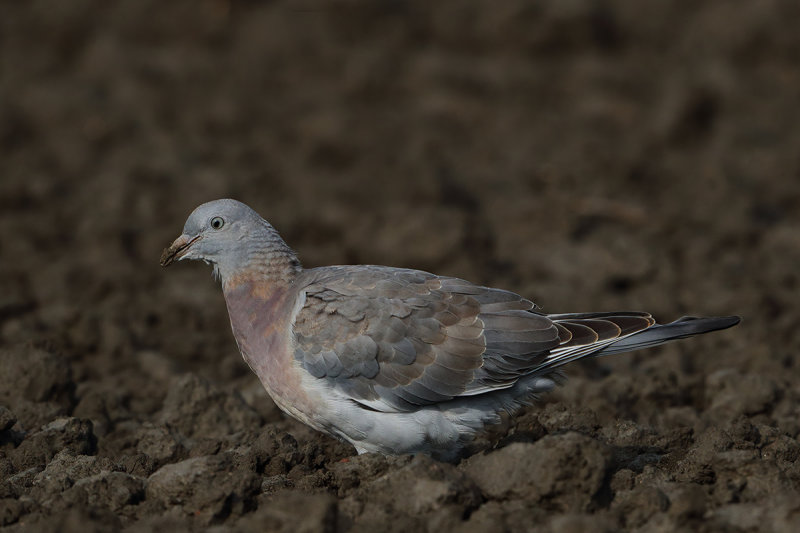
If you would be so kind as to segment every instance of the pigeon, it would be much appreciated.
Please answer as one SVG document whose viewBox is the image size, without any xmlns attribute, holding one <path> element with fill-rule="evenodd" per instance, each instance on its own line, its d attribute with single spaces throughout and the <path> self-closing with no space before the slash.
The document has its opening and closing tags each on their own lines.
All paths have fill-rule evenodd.
<svg viewBox="0 0 800 533">
<path fill-rule="evenodd" d="M 181 235 L 161 254 L 162 267 L 183 259 L 200 260 L 212 265 L 214 274 L 221 283 L 234 337 L 243 357 L 280 410 L 317 430 L 352 444 L 359 453 L 375 452 L 386 455 L 425 453 L 443 461 L 459 460 L 477 435 L 562 382 L 561 366 L 579 359 L 621 353 L 734 326 L 741 320 L 736 316 L 704 318 L 686 317 L 660 325 L 645 311 L 545 314 L 530 300 L 507 290 L 476 285 L 464 280 L 411 269 L 369 265 L 333 266 L 304 269 L 295 253 L 270 224 L 244 203 L 227 198 L 201 204 L 189 215 Z"/>
</svg>

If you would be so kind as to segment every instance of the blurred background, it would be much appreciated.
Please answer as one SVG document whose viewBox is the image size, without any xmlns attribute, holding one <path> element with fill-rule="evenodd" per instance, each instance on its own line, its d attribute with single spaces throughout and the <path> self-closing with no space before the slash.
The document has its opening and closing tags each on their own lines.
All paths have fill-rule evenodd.
<svg viewBox="0 0 800 533">
<path fill-rule="evenodd" d="M 41 1 L 0 3 L 0 337 L 8 377 L 31 345 L 69 364 L 68 394 L 52 402 L 48 390 L 23 404 L 9 377 L 0 397 L 12 410 L 22 432 L 65 414 L 93 420 L 99 454 L 116 457 L 135 444 L 136 425 L 156 420 L 175 376 L 194 373 L 226 391 L 239 391 L 266 422 L 282 420 L 235 350 L 221 293 L 206 266 L 185 263 L 164 272 L 157 264 L 161 250 L 179 235 L 187 215 L 200 203 L 225 196 L 245 201 L 275 226 L 307 267 L 345 263 L 373 263 L 422 269 L 520 292 L 551 312 L 642 309 L 667 322 L 682 315 L 742 314 L 744 321 L 736 330 L 653 351 L 573 368 L 570 374 L 593 383 L 615 369 L 637 376 L 665 366 L 694 383 L 722 367 L 769 377 L 772 399 L 797 397 L 798 271 L 800 260 L 800 4 L 791 0 L 723 1 L 556 0 L 535 2 L 288 1 L 217 0 L 177 1 Z M 798 434 L 797 411 L 787 404 L 779 416 L 769 405 L 760 412 L 794 439 Z M 20 471 L 15 462 L 4 475 Z"/>
</svg>

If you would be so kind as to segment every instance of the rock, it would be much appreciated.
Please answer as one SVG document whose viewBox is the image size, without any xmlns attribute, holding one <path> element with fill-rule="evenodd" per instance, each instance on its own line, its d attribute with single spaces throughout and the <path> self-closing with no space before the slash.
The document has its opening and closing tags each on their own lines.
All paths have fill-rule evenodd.
<svg viewBox="0 0 800 533">
<path fill-rule="evenodd" d="M 33 484 L 35 476 L 39 473 L 40 468 L 36 467 L 32 467 L 7 477 L 0 485 L 0 498 L 18 498 L 29 491 Z"/>
<path fill-rule="evenodd" d="M 607 517 L 599 516 L 595 514 L 571 514 L 556 515 L 551 518 L 545 531 L 552 533 L 581 533 L 590 531 L 594 533 L 609 533 L 620 530 Z"/>
<path fill-rule="evenodd" d="M 283 491 L 260 498 L 258 510 L 242 518 L 237 524 L 236 530 L 245 532 L 254 531 L 268 531 L 278 533 L 305 533 L 332 532 L 336 531 L 337 519 L 337 503 L 335 498 L 327 494 L 307 494 L 300 492 Z"/>
<path fill-rule="evenodd" d="M 17 499 L 8 498 L 0 499 L 0 527 L 10 525 L 17 521 L 22 511 L 22 506 Z"/>
<path fill-rule="evenodd" d="M 78 388 L 79 399 L 71 415 L 92 420 L 95 434 L 101 438 L 113 429 L 116 420 L 128 418 L 131 416 L 122 405 L 119 396 L 119 391 L 103 390 L 94 382 L 91 387 L 82 387 Z"/>
<path fill-rule="evenodd" d="M 125 533 L 188 533 L 195 530 L 184 517 L 169 515 L 151 515 L 142 517 L 134 523 L 129 525 L 125 529 Z M 206 529 L 204 533 L 210 533 L 213 529 Z M 229 531 L 237 531 L 230 527 Z"/>
<path fill-rule="evenodd" d="M 243 469 L 234 470 L 230 459 L 224 455 L 217 455 L 190 458 L 180 462 L 163 466 L 149 477 L 146 490 L 147 499 L 156 501 L 165 507 L 177 506 L 186 514 L 202 515 L 202 521 L 207 524 L 216 519 L 223 518 L 228 515 L 235 509 L 241 510 L 250 506 L 260 487 L 260 478 L 251 471 Z"/>
<path fill-rule="evenodd" d="M 138 433 L 138 442 L 136 446 L 137 451 L 146 455 L 155 461 L 159 466 L 180 457 L 185 456 L 186 451 L 181 438 L 175 429 L 165 425 L 157 425 L 145 424 Z"/>
<path fill-rule="evenodd" d="M 50 401 L 63 402 L 70 405 L 74 399 L 73 395 L 75 386 L 71 379 L 70 367 L 64 359 L 53 354 L 30 346 L 24 346 L 11 349 L 0 350 L 0 365 L 4 370 L 0 375 L 0 397 L 13 406 L 14 398 L 21 398 L 35 402 Z"/>
<path fill-rule="evenodd" d="M 481 505 L 480 494 L 473 481 L 451 464 L 439 463 L 425 455 L 382 458 L 369 454 L 330 466 L 334 473 L 334 483 L 340 484 L 340 494 L 350 494 L 339 503 L 340 528 L 361 531 L 383 530 L 394 531 L 420 530 L 428 520 L 434 522 L 447 529 L 454 516 L 460 517 Z M 358 472 L 364 472 L 367 478 L 357 481 Z"/>
<path fill-rule="evenodd" d="M 338 494 L 341 498 L 351 490 L 357 488 L 361 485 L 368 482 L 385 473 L 390 467 L 392 463 L 397 463 L 397 459 L 387 457 L 380 454 L 369 453 L 356 456 L 334 463 L 329 467 L 333 475 L 335 485 L 338 487 Z"/>
<path fill-rule="evenodd" d="M 16 423 L 17 419 L 15 415 L 6 407 L 0 404 L 0 433 L 8 430 Z"/>
<path fill-rule="evenodd" d="M 5 479 L 14 474 L 15 473 L 15 469 L 11 460 L 7 457 L 5 453 L 0 451 L 0 479 Z"/>
<path fill-rule="evenodd" d="M 772 531 L 789 533 L 797 531 L 800 526 L 800 518 L 797 513 L 797 502 L 800 495 L 796 492 L 778 495 L 769 507 L 755 502 L 744 502 L 722 506 L 715 509 L 705 517 L 706 521 L 713 530 L 720 531 L 724 530 L 737 531 Z"/>
<path fill-rule="evenodd" d="M 32 467 L 44 468 L 45 464 L 61 450 L 67 450 L 76 455 L 89 455 L 94 453 L 96 449 L 96 440 L 93 434 L 91 421 L 75 418 L 60 418 L 44 426 L 41 430 L 26 437 L 16 449 L 11 452 L 10 457 L 17 470 L 21 470 Z"/>
<path fill-rule="evenodd" d="M 91 509 L 77 507 L 50 514 L 36 512 L 23 516 L 19 522 L 9 528 L 9 533 L 24 532 L 32 531 L 37 532 L 78 533 L 106 533 L 110 531 L 120 531 L 122 527 L 122 522 L 119 517 L 110 511 L 99 509 Z"/>
<path fill-rule="evenodd" d="M 610 481 L 610 489 L 615 493 L 623 492 L 630 490 L 634 487 L 636 479 L 636 475 L 631 469 L 623 468 L 613 474 Z"/>
<path fill-rule="evenodd" d="M 102 473 L 80 479 L 69 489 L 63 493 L 63 500 L 66 507 L 83 507 L 107 509 L 116 513 L 120 512 L 125 506 L 137 504 L 144 497 L 144 480 L 122 472 L 102 472 Z"/>
<path fill-rule="evenodd" d="M 158 469 L 161 465 L 156 464 L 155 460 L 144 454 L 137 453 L 132 455 L 123 455 L 117 458 L 116 466 L 118 470 L 122 471 L 137 477 L 147 478 Z"/>
<path fill-rule="evenodd" d="M 68 450 L 63 450 L 58 452 L 48 464 L 45 469 L 36 475 L 34 479 L 34 485 L 46 493 L 58 494 L 68 489 L 81 479 L 112 469 L 113 463 L 108 459 L 99 459 L 95 456 L 77 455 Z"/>
<path fill-rule="evenodd" d="M 480 503 L 480 494 L 476 485 L 469 477 L 452 465 L 437 462 L 425 455 L 417 455 L 406 465 L 361 486 L 356 493 L 357 498 L 383 501 L 389 509 L 404 514 L 419 516 L 452 504 L 458 505 L 464 510 L 476 508 Z"/>
<path fill-rule="evenodd" d="M 785 435 L 778 435 L 768 443 L 761 448 L 761 457 L 766 460 L 773 460 L 781 467 L 785 469 L 797 464 L 800 459 L 800 444 L 797 440 Z"/>
<path fill-rule="evenodd" d="M 592 507 L 592 501 L 601 488 L 610 464 L 611 454 L 609 449 L 597 441 L 577 433 L 568 433 L 560 435 L 549 435 L 534 443 L 515 443 L 485 455 L 473 457 L 464 463 L 463 469 L 477 484 L 486 497 L 492 499 L 518 498 L 523 497 L 535 501 L 547 500 L 547 505 L 560 510 L 585 511 Z"/>
<path fill-rule="evenodd" d="M 673 484 L 665 488 L 665 490 L 670 502 L 668 513 L 679 521 L 694 518 L 699 518 L 703 516 L 706 511 L 708 497 L 704 488 L 698 484 L 692 483 L 686 483 L 684 484 Z"/>
<path fill-rule="evenodd" d="M 538 418 L 546 433 L 556 434 L 571 431 L 589 434 L 595 431 L 600 425 L 597 418 L 597 414 L 592 410 L 583 405 L 573 405 L 569 406 L 559 402 L 547 404 L 537 412 Z"/>
<path fill-rule="evenodd" d="M 536 525 L 545 523 L 551 514 L 529 501 L 518 500 L 498 501 L 491 500 L 482 505 L 470 515 L 469 520 L 458 530 L 464 533 L 502 533 L 512 531 L 537 531 Z"/>
<path fill-rule="evenodd" d="M 363 503 L 360 511 L 352 521 L 346 520 L 347 530 L 357 532 L 365 532 L 381 531 L 387 533 L 405 533 L 409 531 L 425 531 L 425 516 L 415 516 L 409 513 L 400 512 L 379 499 L 374 499 Z"/>
<path fill-rule="evenodd" d="M 67 414 L 75 404 L 74 392 L 75 385 L 71 378 L 70 367 L 64 359 L 54 354 L 26 345 L 0 350 L 0 366 L 3 370 L 0 374 L 0 401 L 11 409 L 27 431 L 44 424 L 54 416 Z"/>
<path fill-rule="evenodd" d="M 631 490 L 616 494 L 612 503 L 611 510 L 619 516 L 620 522 L 627 528 L 633 529 L 642 526 L 656 514 L 665 512 L 670 507 L 670 501 L 664 492 L 653 486 L 639 485 Z"/>
<path fill-rule="evenodd" d="M 160 417 L 160 421 L 176 429 L 183 435 L 190 438 L 220 438 L 239 432 L 247 431 L 254 432 L 263 425 L 260 415 L 237 395 L 219 390 L 203 379 L 193 374 L 187 374 L 175 379 L 171 384 Z"/>
<path fill-rule="evenodd" d="M 777 398 L 777 385 L 773 380 L 765 376 L 750 374 L 743 374 L 733 369 L 721 369 L 707 376 L 705 393 L 709 411 L 708 415 L 713 421 L 720 422 L 729 421 L 743 415 L 750 415 L 770 411 Z"/>
</svg>

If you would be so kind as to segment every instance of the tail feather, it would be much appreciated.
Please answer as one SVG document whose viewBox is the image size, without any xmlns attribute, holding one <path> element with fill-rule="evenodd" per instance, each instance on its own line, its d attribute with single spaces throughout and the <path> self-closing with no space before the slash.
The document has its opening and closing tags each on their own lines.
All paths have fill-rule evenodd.
<svg viewBox="0 0 800 533">
<path fill-rule="evenodd" d="M 536 371 L 548 371 L 584 357 L 599 357 L 656 346 L 670 341 L 731 327 L 739 323 L 740 317 L 736 316 L 703 318 L 693 317 L 684 317 L 667 324 L 658 324 L 646 313 L 623 312 L 619 313 L 595 313 L 548 315 L 555 323 L 559 329 L 562 344 L 551 352 Z"/>
<path fill-rule="evenodd" d="M 711 317 L 707 318 L 691 317 L 683 317 L 673 322 L 666 324 L 656 324 L 645 330 L 623 338 L 598 351 L 593 355 L 600 356 L 610 355 L 658 345 L 671 341 L 732 327 L 740 322 L 740 316 L 728 316 L 726 317 Z"/>
</svg>

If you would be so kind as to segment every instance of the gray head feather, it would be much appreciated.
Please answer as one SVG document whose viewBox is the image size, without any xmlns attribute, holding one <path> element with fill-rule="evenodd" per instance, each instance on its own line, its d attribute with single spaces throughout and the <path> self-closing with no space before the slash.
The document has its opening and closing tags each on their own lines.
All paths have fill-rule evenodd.
<svg viewBox="0 0 800 533">
<path fill-rule="evenodd" d="M 162 265 L 166 266 L 177 260 L 189 259 L 201 260 L 214 266 L 214 275 L 224 284 L 236 275 L 249 270 L 259 272 L 266 276 L 273 275 L 282 268 L 292 272 L 300 269 L 296 256 L 269 223 L 244 203 L 231 199 L 221 199 L 202 204 L 191 213 L 184 226 L 183 233 L 162 255 Z"/>
</svg>

